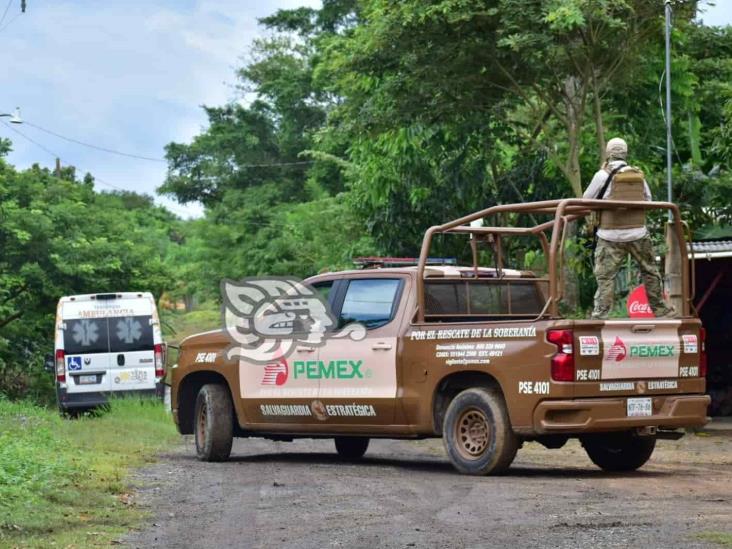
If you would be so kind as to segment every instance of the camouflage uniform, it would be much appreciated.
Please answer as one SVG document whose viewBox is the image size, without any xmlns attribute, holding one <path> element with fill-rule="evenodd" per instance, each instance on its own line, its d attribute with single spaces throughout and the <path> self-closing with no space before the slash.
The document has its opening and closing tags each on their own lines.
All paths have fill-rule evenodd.
<svg viewBox="0 0 732 549">
<path fill-rule="evenodd" d="M 595 254 L 595 261 L 594 272 L 598 285 L 594 300 L 593 319 L 605 319 L 613 305 L 614 297 L 614 280 L 629 253 L 638 264 L 650 305 L 657 317 L 670 316 L 674 314 L 674 310 L 668 307 L 664 301 L 662 293 L 662 280 L 655 261 L 655 256 L 650 237 L 646 236 L 640 239 L 624 242 L 615 242 L 598 238 Z"/>
</svg>

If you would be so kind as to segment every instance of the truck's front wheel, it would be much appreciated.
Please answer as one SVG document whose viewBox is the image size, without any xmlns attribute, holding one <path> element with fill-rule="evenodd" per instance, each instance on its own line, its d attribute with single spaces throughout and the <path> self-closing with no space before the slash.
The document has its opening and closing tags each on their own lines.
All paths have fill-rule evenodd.
<svg viewBox="0 0 732 549">
<path fill-rule="evenodd" d="M 650 459 L 655 447 L 656 439 L 652 437 L 639 437 L 631 432 L 621 432 L 619 433 L 608 433 L 591 435 L 582 438 L 581 442 L 590 459 L 599 467 L 604 470 L 618 472 L 635 470 L 641 467 Z"/>
<path fill-rule="evenodd" d="M 206 384 L 200 390 L 197 397 L 195 408 L 195 438 L 197 454 L 199 460 L 212 462 L 225 461 L 229 458 L 233 440 L 233 408 L 231 398 L 228 389 L 220 384 Z"/>
<path fill-rule="evenodd" d="M 503 396 L 498 389 L 473 388 L 462 391 L 451 402 L 446 412 L 443 427 L 443 441 L 448 455 L 455 468 L 462 473 L 475 475 L 498 474 L 508 469 L 516 454 L 519 445 L 518 439 L 512 430 Z"/>
</svg>

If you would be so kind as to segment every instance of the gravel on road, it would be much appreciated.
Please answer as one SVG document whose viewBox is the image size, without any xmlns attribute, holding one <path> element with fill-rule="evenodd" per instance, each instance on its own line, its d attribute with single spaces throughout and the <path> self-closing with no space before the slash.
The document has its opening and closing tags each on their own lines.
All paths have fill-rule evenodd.
<svg viewBox="0 0 732 549">
<path fill-rule="evenodd" d="M 440 439 L 416 441 L 373 440 L 365 457 L 359 463 L 344 463 L 336 457 L 332 440 L 297 440 L 291 443 L 249 439 L 236 439 L 229 463 L 200 463 L 195 458 L 195 449 L 189 437 L 154 464 L 138 472 L 136 502 L 152 511 L 147 526 L 121 541 L 131 547 L 251 547 L 255 548 L 388 547 L 596 547 L 669 548 L 720 547 L 707 538 L 718 533 L 732 534 L 732 433 L 688 434 L 679 441 L 659 441 L 651 461 L 635 473 L 613 474 L 602 472 L 591 463 L 576 440 L 557 450 L 548 450 L 535 443 L 525 444 L 507 475 L 496 477 L 470 477 L 457 474 L 448 462 Z"/>
</svg>

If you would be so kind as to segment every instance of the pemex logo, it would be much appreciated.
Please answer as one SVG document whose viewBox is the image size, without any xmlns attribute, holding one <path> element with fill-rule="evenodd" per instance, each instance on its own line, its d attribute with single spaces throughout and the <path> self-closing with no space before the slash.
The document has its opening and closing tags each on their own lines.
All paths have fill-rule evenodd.
<svg viewBox="0 0 732 549">
<path fill-rule="evenodd" d="M 623 361 L 626 357 L 627 353 L 627 349 L 622 339 L 617 335 L 614 344 L 608 349 L 607 356 L 607 360 L 618 362 Z"/>
<path fill-rule="evenodd" d="M 264 374 L 261 383 L 263 385 L 272 385 L 281 386 L 285 384 L 289 375 L 288 363 L 284 357 L 280 357 L 278 361 L 276 362 L 267 363 L 264 368 Z"/>
</svg>

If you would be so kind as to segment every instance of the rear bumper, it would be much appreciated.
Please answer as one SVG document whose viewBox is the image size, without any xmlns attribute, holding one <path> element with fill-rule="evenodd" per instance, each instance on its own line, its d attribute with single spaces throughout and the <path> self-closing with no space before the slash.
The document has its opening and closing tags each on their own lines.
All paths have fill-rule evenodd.
<svg viewBox="0 0 732 549">
<path fill-rule="evenodd" d="M 671 429 L 689 427 L 701 427 L 709 421 L 706 412 L 711 398 L 707 395 L 653 396 L 653 415 L 644 417 L 627 417 L 626 398 L 615 397 L 607 398 L 568 400 L 550 400 L 539 403 L 534 412 L 533 419 L 534 430 L 538 434 L 550 434 L 557 433 L 566 434 L 623 430 L 649 426 Z"/>
<path fill-rule="evenodd" d="M 59 406 L 65 410 L 85 408 L 91 408 L 107 404 L 110 398 L 121 397 L 139 396 L 164 398 L 164 383 L 156 383 L 155 389 L 136 390 L 105 392 L 96 392 L 70 393 L 64 388 L 57 388 L 57 395 Z"/>
</svg>

